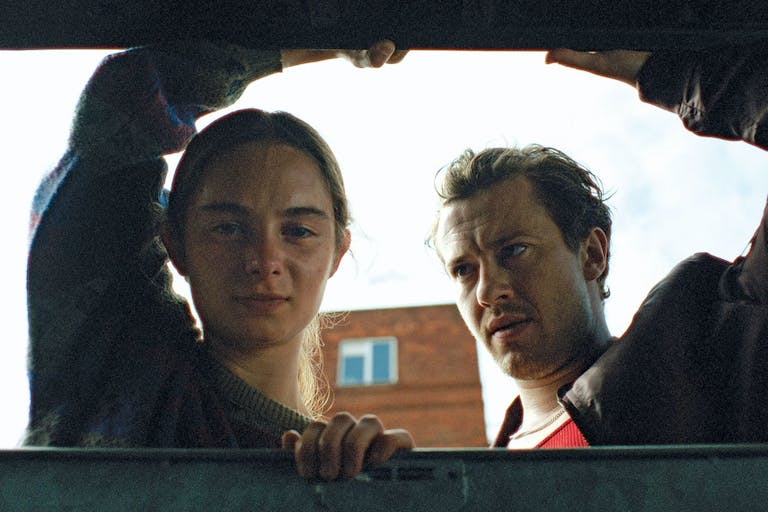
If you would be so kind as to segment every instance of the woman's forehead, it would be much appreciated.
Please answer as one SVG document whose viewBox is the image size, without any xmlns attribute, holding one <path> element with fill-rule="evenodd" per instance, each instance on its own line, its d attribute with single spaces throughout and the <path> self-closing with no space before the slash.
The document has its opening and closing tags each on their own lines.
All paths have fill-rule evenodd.
<svg viewBox="0 0 768 512">
<path fill-rule="evenodd" d="M 285 144 L 244 143 L 233 147 L 210 160 L 206 168 L 196 195 L 196 202 L 219 201 L 226 198 L 249 202 L 259 200 L 306 203 L 330 204 L 331 200 L 328 184 L 323 176 L 317 163 L 303 152 Z"/>
</svg>

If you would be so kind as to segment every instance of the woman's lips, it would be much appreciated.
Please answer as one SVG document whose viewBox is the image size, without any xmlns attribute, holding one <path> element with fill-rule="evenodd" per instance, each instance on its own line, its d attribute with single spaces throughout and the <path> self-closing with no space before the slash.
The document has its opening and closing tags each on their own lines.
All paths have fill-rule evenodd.
<svg viewBox="0 0 768 512">
<path fill-rule="evenodd" d="M 254 294 L 256 295 L 239 296 L 235 297 L 235 301 L 245 307 L 250 311 L 257 314 L 268 314 L 274 312 L 284 305 L 288 303 L 288 298 L 284 296 L 272 294 Z"/>
</svg>

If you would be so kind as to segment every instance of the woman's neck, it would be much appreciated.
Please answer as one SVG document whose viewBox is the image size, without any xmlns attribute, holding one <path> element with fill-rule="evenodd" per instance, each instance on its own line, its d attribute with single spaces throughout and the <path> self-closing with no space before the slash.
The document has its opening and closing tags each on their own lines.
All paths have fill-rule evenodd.
<svg viewBox="0 0 768 512">
<path fill-rule="evenodd" d="M 300 394 L 298 379 L 298 350 L 294 343 L 265 347 L 245 352 L 239 351 L 236 347 L 211 340 L 205 340 L 209 345 L 210 351 L 213 357 L 233 374 L 268 397 L 288 407 L 306 415 L 308 412 Z"/>
</svg>

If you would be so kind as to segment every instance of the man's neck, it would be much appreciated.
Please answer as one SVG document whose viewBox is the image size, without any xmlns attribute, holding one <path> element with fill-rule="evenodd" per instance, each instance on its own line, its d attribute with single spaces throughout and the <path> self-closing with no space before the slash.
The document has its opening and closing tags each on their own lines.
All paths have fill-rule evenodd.
<svg viewBox="0 0 768 512">
<path fill-rule="evenodd" d="M 604 342 L 595 344 L 592 353 L 581 358 L 574 360 L 554 374 L 541 379 L 533 380 L 523 380 L 515 379 L 523 409 L 523 417 L 521 430 L 532 428 L 547 420 L 560 409 L 557 392 L 561 388 L 572 383 L 586 371 L 592 364 L 608 347 L 612 342 L 611 336 L 604 336 Z"/>
<path fill-rule="evenodd" d="M 521 403 L 523 407 L 523 418 L 520 430 L 527 430 L 547 421 L 560 407 L 557 398 L 557 391 L 563 386 L 569 384 L 579 376 L 583 370 L 578 371 L 566 372 L 552 379 L 531 381 L 532 380 L 516 380 Z"/>
</svg>

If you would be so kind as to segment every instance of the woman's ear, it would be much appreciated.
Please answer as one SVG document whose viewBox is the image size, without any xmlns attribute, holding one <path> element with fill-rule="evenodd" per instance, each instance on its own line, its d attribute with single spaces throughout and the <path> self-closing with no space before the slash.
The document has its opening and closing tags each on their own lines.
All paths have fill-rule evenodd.
<svg viewBox="0 0 768 512">
<path fill-rule="evenodd" d="M 594 281 L 604 274 L 608 264 L 608 238 L 604 231 L 598 227 L 593 227 L 588 236 L 582 242 L 581 249 L 582 259 L 583 275 L 587 281 Z"/>
<path fill-rule="evenodd" d="M 182 238 L 176 229 L 171 226 L 168 222 L 163 222 L 160 227 L 160 236 L 168 254 L 170 260 L 180 275 L 186 277 L 184 251 Z"/>
<path fill-rule="evenodd" d="M 351 242 L 351 232 L 347 229 L 344 233 L 344 237 L 341 246 L 338 250 L 330 272 L 329 277 L 333 276 L 338 269 L 341 260 L 346 253 L 349 249 Z"/>
</svg>

